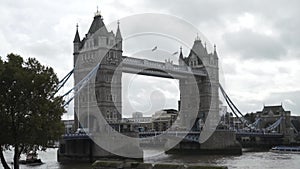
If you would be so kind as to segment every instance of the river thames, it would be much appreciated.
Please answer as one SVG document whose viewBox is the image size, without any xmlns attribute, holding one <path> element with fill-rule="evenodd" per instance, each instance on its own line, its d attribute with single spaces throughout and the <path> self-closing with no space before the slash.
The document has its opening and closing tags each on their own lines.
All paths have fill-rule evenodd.
<svg viewBox="0 0 300 169">
<path fill-rule="evenodd" d="M 270 152 L 243 152 L 243 155 L 239 156 L 205 156 L 173 155 L 161 154 L 157 156 L 145 159 L 145 162 L 154 163 L 168 163 L 191 164 L 212 165 L 221 166 L 226 166 L 230 169 L 281 169 L 285 168 L 290 169 L 299 169 L 300 163 L 300 154 L 281 154 Z M 91 164 L 84 164 L 80 163 L 64 164 L 59 163 L 56 159 L 56 155 L 57 149 L 47 149 L 47 152 L 39 152 L 39 156 L 45 164 L 38 166 L 31 166 L 31 167 L 23 165 L 20 166 L 21 169 L 77 169 L 87 169 L 91 168 Z M 5 156 L 8 162 L 11 163 L 13 154 L 9 151 L 5 152 Z M 154 152 L 148 151 L 145 153 L 156 153 Z M 1 164 L 0 168 L 3 168 Z"/>
</svg>

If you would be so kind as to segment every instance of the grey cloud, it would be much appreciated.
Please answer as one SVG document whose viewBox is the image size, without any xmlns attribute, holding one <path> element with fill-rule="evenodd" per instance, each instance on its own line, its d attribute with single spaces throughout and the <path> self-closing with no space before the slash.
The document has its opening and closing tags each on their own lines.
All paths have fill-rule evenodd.
<svg viewBox="0 0 300 169">
<path fill-rule="evenodd" d="M 281 37 L 274 42 L 270 39 L 271 43 L 262 45 L 267 49 L 263 49 L 258 46 L 258 52 L 262 52 L 260 55 L 267 58 L 275 58 L 280 57 L 277 55 L 285 55 L 287 51 L 283 51 L 284 46 L 291 45 L 296 50 L 299 43 L 300 29 L 298 29 L 300 25 L 299 12 L 300 1 L 292 0 L 287 2 L 280 0 L 247 0 L 243 1 L 235 0 L 217 0 L 203 1 L 189 0 L 183 1 L 179 0 L 175 0 L 171 3 L 168 1 L 153 0 L 144 2 L 149 8 L 158 9 L 180 17 L 190 22 L 194 25 L 200 25 L 204 24 L 216 28 L 220 31 L 226 31 L 221 29 L 225 26 L 224 20 L 236 17 L 245 13 L 253 13 L 272 26 L 272 29 L 278 31 Z M 275 50 L 270 48 L 271 45 L 274 45 Z M 270 49 L 270 56 L 266 56 L 266 55 Z M 256 44 L 260 42 L 252 42 Z M 269 41 L 263 38 L 262 40 Z M 204 30 L 205 32 L 210 30 Z"/>
<path fill-rule="evenodd" d="M 269 106 L 270 105 L 278 105 L 283 104 L 283 107 L 288 111 L 292 111 L 290 112 L 294 115 L 300 115 L 300 107 L 299 103 L 300 97 L 300 91 L 292 91 L 292 92 L 272 93 L 263 101 L 255 100 L 249 100 L 246 102 L 240 101 L 237 99 L 234 100 L 238 108 L 244 113 L 254 112 L 262 110 L 263 106 L 265 105 Z"/>
<path fill-rule="evenodd" d="M 263 107 L 263 103 L 260 101 L 254 100 L 250 100 L 246 102 L 243 102 L 237 101 L 236 104 L 241 112 L 244 114 L 248 113 L 253 112 L 261 111 Z M 228 111 L 232 111 L 229 109 L 228 107 Z"/>
<path fill-rule="evenodd" d="M 246 6 L 244 2 L 242 3 L 235 3 L 238 1 L 230 0 L 225 1 L 221 0 L 200 1 L 190 0 L 183 1 L 179 0 L 173 0 L 171 4 L 170 1 L 162 1 L 158 0 L 154 1 L 150 0 L 152 1 L 146 1 L 146 4 L 153 7 L 154 8 L 158 8 L 158 9 L 162 8 L 170 12 L 171 14 L 179 16 L 184 18 L 188 20 L 194 24 L 194 25 L 202 22 L 217 21 L 222 18 L 225 14 L 229 14 L 238 13 L 244 11 L 245 11 Z"/>
<path fill-rule="evenodd" d="M 276 23 L 274 24 L 280 33 L 281 35 L 281 39 L 284 45 L 288 45 L 295 49 L 299 51 L 300 38 L 300 28 L 299 30 L 300 25 L 299 14 L 298 15 L 294 15 L 287 17 L 289 18 L 284 18 L 280 20 L 276 21 Z"/>
<path fill-rule="evenodd" d="M 242 1 L 238 0 L 211 0 L 207 1 L 189 0 L 181 1 L 183 0 L 173 0 L 170 4 L 170 1 L 153 0 L 149 0 L 144 2 L 149 8 L 162 9 L 167 11 L 174 15 L 177 15 L 186 19 L 190 21 L 194 24 L 198 24 L 202 22 L 222 22 L 222 18 L 241 14 L 247 12 L 252 13 L 256 13 L 264 15 L 268 18 L 275 18 L 281 16 L 283 12 L 287 13 L 286 8 L 291 9 L 291 11 L 298 11 L 298 7 L 300 4 L 300 2 L 296 0 L 292 0 L 287 2 L 280 0 L 263 0 L 265 1 L 257 0 L 246 0 Z"/>
<path fill-rule="evenodd" d="M 217 31 L 211 33 L 212 35 L 225 33 L 222 40 L 216 44 L 226 44 L 221 48 L 226 48 L 230 54 L 237 52 L 242 55 L 241 59 L 251 59 L 259 61 L 263 59 L 271 61 L 282 58 L 291 51 L 295 53 L 299 53 L 300 35 L 299 11 L 300 1 L 294 0 L 285 1 L 279 0 L 247 0 L 243 1 L 237 0 L 209 0 L 203 1 L 199 0 L 170 0 L 166 1 L 156 0 L 146 0 L 142 1 L 138 0 L 137 6 L 130 6 L 128 2 L 110 1 L 98 1 L 99 8 L 103 11 L 107 10 L 103 15 L 105 23 L 109 23 L 111 18 L 123 17 L 122 13 L 135 13 L 141 9 L 147 9 L 147 12 L 157 12 L 168 13 L 184 19 L 201 29 L 202 25 L 209 30 L 203 30 L 203 32 Z M 78 21 L 80 26 L 81 38 L 86 33 L 96 9 L 96 3 L 92 2 L 83 2 L 79 0 L 67 0 L 54 2 L 50 1 L 39 1 L 35 0 L 17 1 L 5 0 L 1 2 L 0 11 L 0 19 L 1 23 L 0 34 L 1 39 L 6 40 L 0 42 L 1 46 L 4 46 L 0 54 L 4 57 L 8 52 L 20 52 L 31 57 L 37 57 L 44 64 L 50 64 L 58 72 L 60 77 L 64 76 L 72 66 L 72 42 L 75 30 L 75 25 Z M 246 30 L 233 34 L 228 33 L 224 28 L 226 19 L 236 18 L 246 12 L 255 14 L 272 26 L 272 29 L 279 33 L 279 39 L 268 37 Z M 269 100 L 279 104 L 281 100 L 289 99 L 295 102 L 299 99 L 300 92 L 291 93 L 273 94 L 265 102 Z M 242 110 L 254 110 L 261 109 L 262 105 L 261 101 L 250 101 L 244 102 L 238 102 Z M 235 82 L 241 85 L 245 85 L 256 91 L 263 90 L 264 82 L 257 82 L 253 79 L 240 82 Z M 67 17 L 74 19 L 74 23 L 63 23 L 67 28 L 54 31 L 54 27 L 59 24 L 60 20 Z M 223 66 L 225 73 L 239 73 L 240 71 L 228 64 Z M 291 70 L 278 68 L 279 73 L 289 73 Z M 147 41 L 142 45 L 136 47 L 153 46 L 152 43 Z M 300 111 L 299 106 L 294 106 L 292 112 Z M 179 29 L 170 23 L 168 29 Z M 37 43 L 44 39 L 48 40 L 50 43 Z M 159 20 L 152 25 L 159 26 L 162 24 Z M 190 43 L 194 40 L 195 33 L 193 31 L 192 35 Z M 125 32 L 125 28 L 121 22 L 121 31 Z M 170 52 L 178 48 L 177 44 Z M 258 73 L 246 70 L 254 75 Z M 142 82 L 139 87 L 146 86 Z M 175 102 L 175 98 L 169 102 Z M 299 57 L 298 54 L 292 57 Z M 181 36 L 185 36 L 184 31 Z M 222 57 L 221 51 L 219 56 Z M 115 27 L 111 28 L 115 31 Z M 185 55 L 189 54 L 185 51 Z"/>
<path fill-rule="evenodd" d="M 10 1 L 5 1 L 1 3 L 0 10 L 0 18 L 1 22 L 0 37 L 2 36 L 4 40 L 0 42 L 1 43 L 9 44 L 10 48 L 6 47 L 0 54 L 4 56 L 8 53 L 13 52 L 21 55 L 26 58 L 29 57 L 34 57 L 44 64 L 54 67 L 59 77 L 63 77 L 68 72 L 69 72 L 72 66 L 72 42 L 75 30 L 75 25 L 70 25 L 73 29 L 67 32 L 61 29 L 56 30 L 55 27 L 61 24 L 61 19 L 69 15 L 73 9 L 69 8 L 62 4 L 57 2 L 28 0 L 29 1 L 22 1 L 18 2 Z M 67 0 L 65 3 L 70 3 L 69 7 L 75 7 L 76 2 Z"/>
<path fill-rule="evenodd" d="M 227 47 L 234 53 L 238 53 L 240 55 L 241 59 L 249 59 L 268 60 L 279 59 L 287 53 L 287 51 L 283 45 L 278 39 L 262 34 L 256 33 L 250 30 L 245 29 L 240 31 L 231 33 L 227 33 L 223 35 L 223 38 Z"/>
<path fill-rule="evenodd" d="M 146 114 L 146 115 L 150 115 L 159 110 L 168 108 L 172 108 L 177 109 L 177 103 L 179 99 L 178 94 L 179 94 L 177 88 L 179 87 L 178 83 L 173 80 L 169 79 L 150 77 L 140 75 L 136 75 L 125 73 L 123 73 L 122 85 L 123 109 L 123 115 L 127 116 L 131 116 L 132 112 L 140 111 Z"/>
<path fill-rule="evenodd" d="M 222 68 L 223 66 L 223 73 L 226 75 L 232 75 L 237 73 L 237 68 L 236 64 L 232 63 L 223 63 Z"/>
<path fill-rule="evenodd" d="M 278 72 L 284 74 L 289 74 L 291 72 L 288 68 L 282 67 L 278 67 Z"/>
<path fill-rule="evenodd" d="M 294 114 L 300 115 L 300 106 L 299 102 L 300 98 L 300 91 L 291 91 L 291 92 L 273 93 L 270 94 L 268 98 L 267 98 L 265 103 L 268 104 L 277 104 L 277 105 L 282 103 L 283 104 L 285 109 L 288 110 L 289 110 Z"/>
</svg>

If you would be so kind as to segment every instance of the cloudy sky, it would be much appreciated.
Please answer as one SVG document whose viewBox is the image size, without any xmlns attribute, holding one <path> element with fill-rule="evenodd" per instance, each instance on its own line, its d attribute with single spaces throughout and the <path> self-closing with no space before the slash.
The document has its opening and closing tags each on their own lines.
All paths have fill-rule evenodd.
<svg viewBox="0 0 300 169">
<path fill-rule="evenodd" d="M 2 0 L 0 4 L 0 56 L 4 57 L 11 52 L 19 54 L 25 57 L 36 57 L 42 63 L 54 67 L 59 77 L 63 77 L 72 67 L 72 43 L 74 36 L 76 23 L 79 23 L 79 29 L 81 37 L 87 32 L 98 5 L 105 23 L 111 23 L 121 18 L 143 13 L 155 13 L 166 14 L 178 17 L 193 25 L 212 43 L 216 43 L 225 81 L 223 82 L 227 92 L 243 113 L 261 110 L 264 105 L 277 105 L 282 103 L 287 110 L 291 110 L 293 114 L 300 114 L 300 107 L 298 103 L 300 99 L 300 47 L 300 18 L 299 1 L 293 0 L 286 1 L 282 0 L 199 0 L 128 0 L 124 1 L 110 0 L 93 1 L 67 0 L 56 1 L 20 0 Z M 163 105 L 167 107 L 175 107 L 178 94 L 176 87 L 176 81 L 162 80 L 159 85 L 151 83 L 157 79 L 145 80 L 145 77 L 138 77 L 131 81 L 136 81 L 133 85 L 138 85 L 141 81 L 145 81 L 145 86 L 150 86 L 152 92 L 143 94 L 144 90 L 135 90 L 141 97 L 154 98 L 161 96 L 172 101 L 171 105 Z M 151 110 L 146 98 L 144 106 L 134 108 L 135 110 L 146 111 Z M 128 49 L 124 49 L 124 53 L 131 50 L 128 44 Z M 137 97 L 132 99 L 132 105 L 134 101 L 139 101 Z M 186 56 L 188 49 L 184 49 Z M 129 75 L 126 79 L 133 79 Z M 174 87 L 165 87 L 169 85 Z"/>
</svg>

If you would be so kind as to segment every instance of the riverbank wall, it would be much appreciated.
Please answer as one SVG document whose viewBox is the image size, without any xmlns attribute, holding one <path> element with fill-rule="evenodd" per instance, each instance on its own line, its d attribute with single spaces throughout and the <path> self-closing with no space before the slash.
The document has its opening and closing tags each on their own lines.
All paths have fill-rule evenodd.
<svg viewBox="0 0 300 169">
<path fill-rule="evenodd" d="M 92 164 L 92 169 L 229 169 L 225 166 L 210 166 L 192 165 L 174 164 L 155 164 L 138 162 L 134 162 L 110 161 L 97 161 Z"/>
</svg>

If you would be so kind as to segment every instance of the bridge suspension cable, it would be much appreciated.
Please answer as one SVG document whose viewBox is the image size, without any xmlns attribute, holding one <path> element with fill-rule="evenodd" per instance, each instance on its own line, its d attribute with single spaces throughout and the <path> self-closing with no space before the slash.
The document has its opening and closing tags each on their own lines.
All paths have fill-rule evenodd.
<svg viewBox="0 0 300 169">
<path fill-rule="evenodd" d="M 268 127 L 265 129 L 269 131 L 276 129 L 275 128 L 279 126 L 283 118 L 284 117 L 280 117 L 278 120 Z"/>
<path fill-rule="evenodd" d="M 249 128 L 251 128 L 251 126 L 250 126 L 248 121 L 245 119 L 243 115 L 240 111 L 234 104 L 227 94 L 226 93 L 224 89 L 221 84 L 219 84 L 221 92 L 223 96 L 224 97 L 227 104 L 238 119 Z"/>
<path fill-rule="evenodd" d="M 65 75 L 63 79 L 59 81 L 56 92 L 55 91 L 55 95 L 66 83 L 73 73 L 74 71 L 74 67 L 66 76 Z"/>
<path fill-rule="evenodd" d="M 256 119 L 255 123 L 249 124 L 249 121 L 245 119 L 245 118 L 238 108 L 237 108 L 229 97 L 226 93 L 221 84 L 219 84 L 221 92 L 225 99 L 228 105 L 237 118 L 244 124 L 245 124 L 247 128 L 252 129 L 257 129 L 257 128 L 260 122 L 261 124 L 262 119 L 260 118 Z M 268 127 L 265 129 L 269 131 L 273 130 L 281 124 L 283 117 L 280 117 L 279 119 Z M 241 117 L 238 116 L 240 115 Z"/>
<path fill-rule="evenodd" d="M 291 125 L 297 135 L 299 134 L 299 132 L 297 128 L 296 128 L 294 123 L 292 119 L 291 124 Z"/>
<path fill-rule="evenodd" d="M 257 118 L 259 119 L 255 119 L 257 120 L 251 124 L 250 123 L 251 128 L 257 128 L 260 123 L 261 123 L 262 119 L 261 118 Z"/>
<path fill-rule="evenodd" d="M 98 63 L 86 76 L 71 89 L 63 95 L 61 96 L 64 97 L 65 97 L 71 94 L 73 94 L 73 96 L 69 97 L 69 98 L 63 106 L 67 106 L 74 98 L 82 89 L 82 88 L 86 86 L 91 79 L 97 72 L 100 65 L 100 63 Z"/>
</svg>

